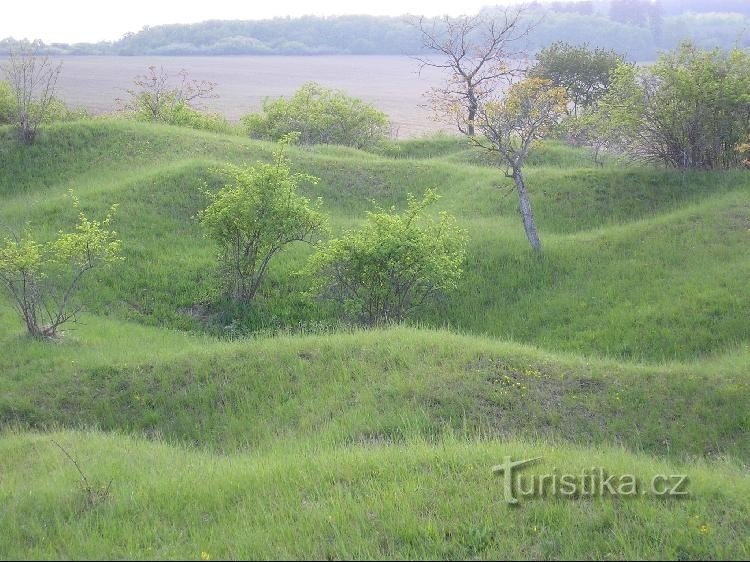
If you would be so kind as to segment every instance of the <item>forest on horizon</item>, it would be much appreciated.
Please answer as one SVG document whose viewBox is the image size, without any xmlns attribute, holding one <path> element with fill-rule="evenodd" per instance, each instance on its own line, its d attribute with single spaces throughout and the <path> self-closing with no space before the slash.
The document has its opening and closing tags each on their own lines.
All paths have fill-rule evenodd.
<svg viewBox="0 0 750 562">
<path fill-rule="evenodd" d="M 44 44 L 42 52 L 51 55 L 310 55 L 411 55 L 421 53 L 423 48 L 419 34 L 414 31 L 413 16 L 389 17 L 350 15 L 329 17 L 307 16 L 297 18 L 283 17 L 265 20 L 214 20 L 191 24 L 175 24 L 148 26 L 114 41 L 69 44 L 61 43 Z M 565 41 L 577 44 L 583 43 L 620 52 L 635 60 L 653 60 L 660 51 L 671 49 L 687 38 L 703 48 L 750 47 L 750 0 L 725 0 L 719 3 L 708 0 L 580 0 L 528 4 L 527 16 L 539 22 L 526 39 L 525 49 L 533 52 L 555 41 Z M 0 41 L 0 52 L 11 50 L 21 40 L 38 38 L 5 38 Z M 482 11 L 485 15 L 502 12 L 503 6 L 487 6 Z"/>
</svg>

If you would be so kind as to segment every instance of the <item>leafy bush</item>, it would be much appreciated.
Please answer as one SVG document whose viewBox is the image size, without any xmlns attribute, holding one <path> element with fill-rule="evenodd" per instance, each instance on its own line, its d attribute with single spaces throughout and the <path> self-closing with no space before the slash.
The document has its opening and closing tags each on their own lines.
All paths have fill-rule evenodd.
<svg viewBox="0 0 750 562">
<path fill-rule="evenodd" d="M 195 105 L 199 100 L 215 98 L 214 90 L 217 84 L 208 81 L 191 79 L 187 71 L 182 70 L 173 78 L 162 68 L 158 69 L 154 66 L 150 66 L 145 75 L 136 77 L 133 88 L 127 91 L 130 97 L 124 104 L 125 114 L 137 120 L 157 122 L 223 133 L 231 133 L 237 129 L 220 114 L 203 112 Z"/>
<path fill-rule="evenodd" d="M 51 120 L 50 109 L 55 100 L 54 95 L 57 82 L 63 63 L 52 63 L 48 57 L 40 54 L 44 45 L 39 41 L 22 41 L 10 52 L 6 63 L 2 65 L 2 71 L 9 83 L 14 102 L 12 114 L 12 120 L 19 138 L 24 144 L 33 144 L 41 124 Z"/>
<path fill-rule="evenodd" d="M 341 91 L 326 88 L 313 82 L 308 82 L 296 91 L 290 99 L 281 98 L 264 101 L 262 112 L 245 116 L 242 121 L 251 137 L 269 140 L 277 140 L 288 133 L 300 132 L 300 142 L 304 144 L 337 144 L 360 148 L 370 147 L 388 137 L 390 124 L 386 115 L 365 102 L 347 95 Z"/>
<path fill-rule="evenodd" d="M 0 125 L 5 125 L 13 123 L 16 101 L 12 90 L 10 84 L 4 81 L 0 81 Z"/>
<path fill-rule="evenodd" d="M 326 220 L 320 209 L 321 201 L 313 203 L 296 191 L 302 182 L 317 183 L 317 178 L 304 174 L 292 173 L 284 151 L 291 138 L 285 137 L 276 152 L 272 164 L 260 162 L 251 167 L 228 167 L 224 172 L 231 181 L 216 193 L 208 193 L 212 203 L 198 215 L 207 236 L 219 244 L 222 276 L 228 296 L 237 301 L 250 301 L 255 297 L 272 259 L 289 244 L 296 241 L 312 242 L 325 226 Z"/>
<path fill-rule="evenodd" d="M 741 164 L 741 155 L 737 148 L 750 133 L 750 54 L 740 49 L 724 52 L 717 49 L 709 51 L 699 49 L 688 42 L 673 52 L 663 54 L 653 66 L 645 69 L 623 64 L 615 72 L 610 90 L 602 99 L 596 111 L 601 132 L 606 135 L 624 152 L 634 158 L 680 168 L 727 168 Z"/>
<path fill-rule="evenodd" d="M 47 123 L 67 121 L 72 121 L 89 118 L 88 112 L 84 109 L 70 109 L 63 101 L 58 98 L 52 98 L 47 108 L 47 112 L 43 120 L 43 123 Z"/>
<path fill-rule="evenodd" d="M 54 338 L 58 333 L 59 327 L 76 317 L 83 306 L 74 302 L 83 279 L 90 270 L 117 262 L 121 259 L 119 255 L 121 244 L 115 232 L 109 229 L 115 208 L 114 206 L 102 221 L 91 220 L 81 211 L 73 233 L 60 233 L 56 239 L 47 243 L 37 242 L 28 231 L 22 236 L 12 236 L 5 239 L 0 247 L 0 283 L 10 295 L 17 311 L 24 321 L 29 335 L 41 338 Z M 74 198 L 74 207 L 79 208 L 78 200 Z"/>
<path fill-rule="evenodd" d="M 46 111 L 43 116 L 42 123 L 49 123 L 63 121 L 69 121 L 87 118 L 88 114 L 84 109 L 74 110 L 69 109 L 64 102 L 58 98 L 53 97 L 49 100 Z M 16 98 L 10 85 L 6 82 L 0 80 L 0 125 L 13 124 L 16 117 L 17 109 Z"/>
<path fill-rule="evenodd" d="M 164 123 L 177 126 L 187 127 L 195 129 L 228 134 L 238 132 L 239 126 L 234 125 L 221 115 L 216 113 L 209 113 L 198 110 L 191 107 L 185 103 L 179 103 L 170 107 L 163 112 L 159 120 Z"/>
<path fill-rule="evenodd" d="M 349 312 L 362 321 L 370 325 L 393 321 L 401 321 L 414 309 L 445 291 L 454 289 L 462 273 L 461 268 L 465 258 L 466 234 L 456 223 L 455 217 L 442 212 L 438 220 L 430 220 L 425 217 L 425 209 L 437 199 L 437 195 L 429 190 L 420 202 L 410 195 L 407 209 L 401 214 L 394 209 L 369 212 L 362 228 L 348 231 L 341 237 L 330 241 L 310 258 L 305 271 L 311 276 L 314 291 L 344 304 Z"/>
</svg>

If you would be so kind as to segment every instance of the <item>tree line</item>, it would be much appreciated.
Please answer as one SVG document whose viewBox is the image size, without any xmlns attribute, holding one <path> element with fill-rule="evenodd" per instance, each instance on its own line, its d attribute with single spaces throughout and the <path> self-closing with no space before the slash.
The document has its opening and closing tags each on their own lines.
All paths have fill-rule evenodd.
<svg viewBox="0 0 750 562">
<path fill-rule="evenodd" d="M 427 52 L 414 26 L 415 17 L 380 17 L 363 15 L 355 16 L 280 18 L 253 21 L 217 20 L 193 24 L 174 24 L 147 27 L 111 42 L 64 44 L 44 44 L 42 53 L 53 55 L 319 55 L 323 54 L 388 55 L 419 55 Z M 633 60 L 653 60 L 660 50 L 672 49 L 688 38 L 702 47 L 750 46 L 750 37 L 746 31 L 750 22 L 750 9 L 745 2 L 738 0 L 717 4 L 697 1 L 676 3 L 671 0 L 610 0 L 543 3 L 530 3 L 526 17 L 538 23 L 526 38 L 526 49 L 534 52 L 555 41 L 587 43 L 597 47 L 617 50 Z M 0 41 L 0 52 L 7 52 L 17 46 L 17 39 L 7 38 Z M 482 17 L 495 17 L 502 14 L 503 8 L 487 8 L 481 12 Z"/>
</svg>

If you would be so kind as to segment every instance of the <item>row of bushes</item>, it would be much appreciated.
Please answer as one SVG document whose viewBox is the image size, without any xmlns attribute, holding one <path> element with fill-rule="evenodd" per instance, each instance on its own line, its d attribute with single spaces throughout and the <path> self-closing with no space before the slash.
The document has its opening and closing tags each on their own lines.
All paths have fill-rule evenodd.
<svg viewBox="0 0 750 562">
<path fill-rule="evenodd" d="M 406 210 L 380 209 L 368 213 L 362 226 L 324 243 L 319 240 L 327 231 L 328 219 L 322 209 L 322 200 L 312 201 L 297 192 L 302 183 L 317 183 L 318 179 L 310 175 L 293 173 L 285 156 L 285 146 L 300 134 L 285 136 L 271 163 L 259 162 L 253 167 L 230 167 L 224 171 L 229 182 L 216 193 L 209 193 L 210 205 L 198 215 L 206 235 L 218 244 L 225 294 L 235 301 L 248 302 L 254 299 L 265 277 L 268 266 L 278 253 L 293 242 L 307 242 L 316 246 L 303 271 L 313 293 L 343 305 L 348 316 L 369 325 L 405 319 L 411 310 L 442 292 L 456 287 L 465 255 L 466 233 L 457 224 L 455 218 L 444 213 L 431 220 L 425 211 L 438 197 L 430 190 L 420 200 L 410 195 Z"/>
<path fill-rule="evenodd" d="M 170 78 L 164 70 L 150 67 L 147 74 L 136 79 L 135 88 L 129 91 L 130 99 L 124 104 L 125 114 L 135 119 L 153 121 L 224 133 L 241 133 L 257 139 L 275 141 L 292 132 L 297 132 L 301 144 L 335 144 L 360 148 L 368 148 L 386 139 L 390 133 L 390 123 L 387 115 L 359 99 L 351 97 L 341 91 L 324 87 L 314 82 L 305 83 L 289 98 L 266 99 L 260 112 L 248 115 L 241 120 L 242 126 L 235 126 L 218 114 L 204 112 L 199 109 L 199 100 L 215 97 L 213 83 L 189 79 L 185 71 L 178 73 L 179 83 L 170 85 Z"/>
<path fill-rule="evenodd" d="M 243 134 L 256 139 L 276 141 L 290 132 L 298 132 L 301 144 L 337 144 L 361 149 L 373 147 L 390 136 L 390 122 L 385 114 L 359 99 L 348 96 L 342 91 L 326 88 L 314 82 L 305 83 L 289 98 L 268 99 L 263 103 L 262 112 L 246 115 L 239 125 L 231 122 L 219 114 L 202 110 L 195 101 L 211 95 L 207 92 L 192 99 L 189 86 L 168 86 L 155 74 L 147 80 L 140 80 L 141 87 L 130 91 L 130 99 L 124 101 L 118 116 L 135 120 L 156 122 L 225 134 Z M 0 82 L 0 125 L 17 123 L 18 116 L 16 95 L 8 82 Z M 80 119 L 90 117 L 84 110 L 72 111 L 58 98 L 53 98 L 45 108 L 42 123 Z M 148 72 L 157 73 L 156 68 L 151 68 Z"/>
<path fill-rule="evenodd" d="M 747 141 L 750 136 L 750 52 L 737 48 L 725 51 L 719 49 L 703 50 L 688 42 L 671 52 L 663 53 L 653 65 L 639 66 L 627 62 L 618 53 L 559 43 L 541 51 L 531 74 L 550 80 L 552 84 L 565 88 L 572 103 L 572 115 L 563 124 L 563 129 L 575 142 L 593 147 L 596 155 L 601 151 L 623 155 L 642 162 L 689 169 L 725 169 L 740 165 L 747 160 Z"/>
<path fill-rule="evenodd" d="M 312 201 L 297 191 L 303 183 L 317 183 L 316 177 L 292 172 L 284 148 L 295 136 L 284 137 L 271 163 L 259 162 L 254 166 L 228 167 L 223 171 L 228 183 L 216 192 L 205 191 L 210 204 L 197 215 L 205 235 L 217 245 L 219 269 L 225 296 L 235 302 L 246 304 L 257 298 L 271 263 L 289 245 L 299 241 L 313 244 L 316 249 L 300 272 L 309 282 L 308 294 L 338 302 L 346 319 L 370 325 L 402 321 L 416 308 L 444 292 L 455 288 L 462 273 L 467 241 L 466 233 L 451 215 L 444 213 L 431 218 L 426 210 L 438 197 L 430 190 L 420 199 L 410 196 L 405 210 L 381 209 L 368 213 L 362 225 L 326 242 L 320 240 L 328 231 L 328 218 L 322 210 L 322 200 Z M 113 265 L 121 261 L 121 241 L 111 225 L 115 210 L 114 206 L 102 221 L 91 220 L 81 210 L 74 231 L 60 234 L 51 242 L 39 242 L 31 230 L 0 240 L 0 286 L 6 290 L 30 336 L 49 339 L 58 337 L 60 327 L 74 318 L 82 305 L 76 299 L 84 280 L 92 269 Z"/>
</svg>

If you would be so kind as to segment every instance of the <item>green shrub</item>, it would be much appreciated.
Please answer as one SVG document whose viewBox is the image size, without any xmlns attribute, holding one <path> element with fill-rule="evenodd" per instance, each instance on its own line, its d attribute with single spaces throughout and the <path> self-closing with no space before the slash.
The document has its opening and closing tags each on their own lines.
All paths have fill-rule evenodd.
<svg viewBox="0 0 750 562">
<path fill-rule="evenodd" d="M 288 133 L 300 132 L 300 142 L 304 144 L 336 144 L 360 148 L 370 147 L 387 138 L 390 124 L 386 115 L 370 105 L 341 91 L 326 88 L 313 82 L 308 82 L 296 91 L 290 99 L 281 98 L 264 101 L 262 112 L 245 116 L 242 121 L 251 137 L 269 140 L 277 140 Z"/>
<path fill-rule="evenodd" d="M 296 241 L 312 242 L 325 227 L 326 219 L 320 210 L 321 200 L 313 203 L 296 191 L 302 182 L 316 183 L 318 179 L 308 175 L 292 173 L 284 152 L 285 145 L 291 141 L 288 137 L 282 140 L 271 164 L 260 162 L 251 167 L 230 166 L 224 171 L 230 182 L 214 194 L 208 193 L 212 203 L 198 215 L 207 236 L 219 244 L 222 276 L 228 296 L 237 301 L 250 301 L 255 297 L 272 259 L 288 245 Z"/>
<path fill-rule="evenodd" d="M 70 121 L 87 118 L 88 114 L 84 109 L 74 110 L 69 109 L 63 101 L 54 97 L 49 100 L 41 122 L 45 124 L 63 121 Z M 12 124 L 16 121 L 17 105 L 16 98 L 10 85 L 6 82 L 0 80 L 0 125 Z M 38 111 L 33 104 L 31 104 L 32 110 Z"/>
<path fill-rule="evenodd" d="M 74 301 L 83 279 L 90 270 L 119 261 L 121 243 L 116 233 L 109 229 L 115 206 L 102 221 L 90 220 L 81 210 L 74 231 L 70 233 L 60 232 L 56 239 L 47 243 L 41 243 L 35 240 L 30 233 L 6 238 L 0 247 L 0 284 L 10 296 L 17 311 L 24 321 L 29 335 L 40 338 L 55 338 L 61 325 L 73 319 L 82 307 Z M 78 200 L 74 198 L 74 207 L 79 208 Z"/>
<path fill-rule="evenodd" d="M 601 100 L 596 110 L 601 134 L 609 136 L 617 147 L 635 159 L 663 164 L 674 168 L 716 169 L 738 166 L 743 161 L 737 148 L 750 133 L 750 54 L 739 48 L 726 52 L 716 49 L 707 51 L 686 43 L 674 51 L 663 54 L 655 64 L 645 69 L 623 64 L 614 71 L 610 90 Z"/>
<path fill-rule="evenodd" d="M 219 114 L 201 111 L 195 105 L 199 100 L 217 97 L 214 91 L 216 84 L 208 81 L 191 79 L 187 71 L 181 71 L 173 78 L 162 68 L 158 69 L 154 66 L 150 66 L 145 75 L 136 77 L 133 88 L 128 91 L 130 98 L 124 105 L 125 115 L 136 120 L 156 122 L 222 133 L 231 133 L 239 129 Z"/>
<path fill-rule="evenodd" d="M 233 125 L 225 118 L 221 114 L 204 112 L 191 107 L 185 103 L 178 103 L 165 110 L 161 117 L 160 121 L 172 125 L 192 128 L 195 129 L 229 134 L 237 131 L 237 126 Z M 144 119 L 142 115 L 138 117 Z"/>
<path fill-rule="evenodd" d="M 444 291 L 454 289 L 462 273 L 467 238 L 465 231 L 458 226 L 454 217 L 442 212 L 438 220 L 431 220 L 425 217 L 425 209 L 438 198 L 433 191 L 428 191 L 420 202 L 410 195 L 407 208 L 403 213 L 396 212 L 395 208 L 368 213 L 365 223 L 360 229 L 347 231 L 342 237 L 330 241 L 310 258 L 306 269 L 318 293 L 343 303 L 351 314 L 370 325 L 403 320 L 411 311 Z"/>
<path fill-rule="evenodd" d="M 0 125 L 12 124 L 14 120 L 14 116 L 16 101 L 10 84 L 4 81 L 0 81 Z"/>
<path fill-rule="evenodd" d="M 49 103 L 46 113 L 42 122 L 45 123 L 72 121 L 89 118 L 88 112 L 84 109 L 71 110 L 62 100 L 56 98 L 52 98 Z"/>
</svg>

